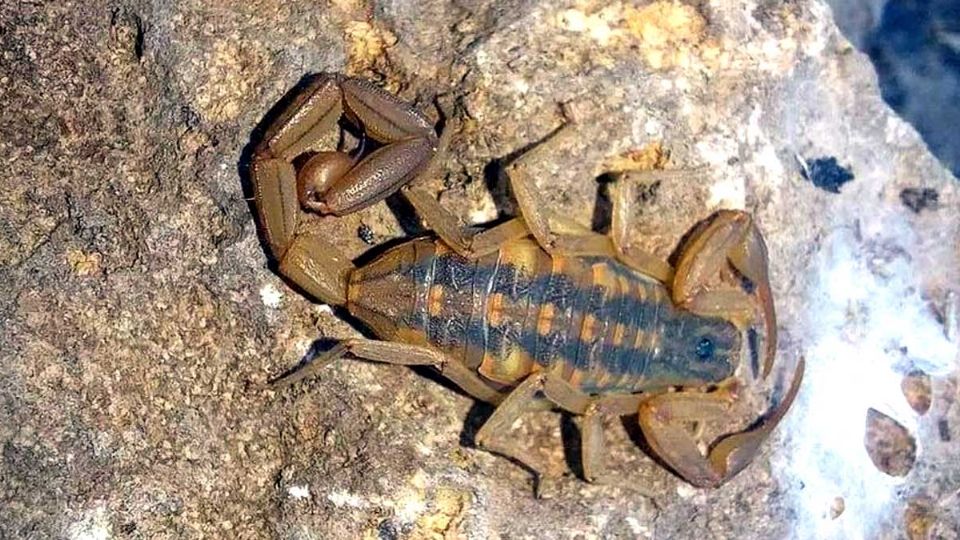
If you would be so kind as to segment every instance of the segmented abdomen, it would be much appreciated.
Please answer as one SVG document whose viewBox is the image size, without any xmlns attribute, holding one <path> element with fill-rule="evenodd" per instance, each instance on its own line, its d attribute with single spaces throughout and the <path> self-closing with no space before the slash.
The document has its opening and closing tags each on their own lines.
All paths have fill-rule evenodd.
<svg viewBox="0 0 960 540">
<path fill-rule="evenodd" d="M 493 382 L 510 386 L 537 370 L 556 367 L 564 377 L 586 392 L 643 390 L 643 373 L 659 348 L 659 324 L 671 307 L 664 288 L 612 260 L 551 257 L 530 239 L 506 243 L 499 251 L 472 261 L 455 254 L 443 242 L 421 239 L 398 246 L 352 274 L 348 308 L 383 338 L 437 346 Z"/>
</svg>

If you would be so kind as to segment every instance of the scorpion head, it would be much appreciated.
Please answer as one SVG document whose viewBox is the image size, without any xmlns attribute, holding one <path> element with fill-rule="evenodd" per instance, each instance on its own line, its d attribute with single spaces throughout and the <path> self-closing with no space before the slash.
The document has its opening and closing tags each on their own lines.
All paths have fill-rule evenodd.
<svg viewBox="0 0 960 540">
<path fill-rule="evenodd" d="M 740 360 L 742 343 L 741 332 L 732 324 L 724 320 L 715 318 L 699 318 L 681 316 L 665 325 L 659 353 L 653 356 L 648 372 L 652 379 L 666 386 L 693 386 L 720 382 L 732 375 Z"/>
</svg>

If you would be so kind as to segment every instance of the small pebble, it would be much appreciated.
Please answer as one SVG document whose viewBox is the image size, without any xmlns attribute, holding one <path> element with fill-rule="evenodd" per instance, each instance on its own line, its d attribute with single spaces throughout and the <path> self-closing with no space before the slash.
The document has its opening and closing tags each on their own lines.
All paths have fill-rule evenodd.
<svg viewBox="0 0 960 540">
<path fill-rule="evenodd" d="M 934 513 L 933 502 L 927 497 L 920 496 L 910 500 L 904 513 L 904 519 L 907 538 L 910 540 L 926 540 L 933 537 L 929 534 L 936 521 Z"/>
<path fill-rule="evenodd" d="M 900 192 L 900 199 L 902 203 L 915 213 L 919 214 L 922 210 L 934 210 L 938 207 L 939 195 L 937 191 L 931 188 L 906 188 Z"/>
<path fill-rule="evenodd" d="M 906 476 L 913 467 L 916 457 L 916 444 L 915 439 L 902 425 L 892 418 L 870 407 L 867 414 L 864 442 L 866 450 L 871 460 L 879 470 L 891 476 Z"/>
<path fill-rule="evenodd" d="M 375 235 L 371 228 L 365 224 L 362 223 L 358 228 L 357 233 L 359 238 L 365 243 L 369 245 L 375 244 Z"/>
<path fill-rule="evenodd" d="M 845 501 L 843 497 L 838 496 L 833 499 L 831 503 L 829 513 L 831 519 L 835 519 L 842 515 L 845 509 Z"/>
<path fill-rule="evenodd" d="M 901 389 L 908 403 L 914 411 L 921 415 L 925 414 L 930 409 L 932 398 L 932 393 L 931 380 L 930 376 L 921 370 L 913 370 L 904 377 L 901 383 Z"/>
<path fill-rule="evenodd" d="M 819 188 L 832 193 L 840 193 L 840 187 L 844 184 L 854 179 L 854 176 L 849 169 L 840 165 L 835 157 L 824 157 L 807 161 L 798 157 L 802 167 L 801 172 L 805 178 Z"/>
</svg>

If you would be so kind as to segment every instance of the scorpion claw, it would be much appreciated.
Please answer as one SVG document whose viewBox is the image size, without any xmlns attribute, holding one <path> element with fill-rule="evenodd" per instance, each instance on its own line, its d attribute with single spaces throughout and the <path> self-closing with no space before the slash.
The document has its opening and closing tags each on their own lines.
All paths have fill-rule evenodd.
<svg viewBox="0 0 960 540">
<path fill-rule="evenodd" d="M 798 393 L 804 370 L 804 364 L 802 358 L 796 369 L 789 389 L 776 405 L 759 420 L 744 431 L 727 435 L 713 442 L 706 456 L 699 449 L 696 437 L 688 431 L 687 426 L 690 422 L 723 418 L 729 415 L 731 406 L 737 396 L 723 393 L 705 394 L 683 391 L 655 396 L 641 404 L 639 418 L 641 427 L 648 443 L 657 455 L 685 480 L 698 487 L 715 487 L 725 482 L 737 474 L 749 464 L 761 445 L 784 416 Z"/>
<path fill-rule="evenodd" d="M 730 478 L 740 472 L 749 464 L 759 447 L 785 415 L 787 411 L 791 406 L 799 390 L 805 367 L 804 359 L 801 357 L 795 370 L 790 388 L 773 409 L 766 414 L 753 426 L 741 432 L 729 435 L 716 442 L 710 452 L 709 459 L 716 470 L 722 472 L 724 479 Z"/>
<path fill-rule="evenodd" d="M 753 329 L 763 342 L 762 346 L 751 343 L 756 350 L 750 352 L 760 354 L 763 359 L 763 378 L 770 373 L 775 355 L 777 338 L 776 319 L 767 269 L 767 251 L 765 243 L 751 216 L 743 211 L 721 210 L 699 226 L 685 246 L 677 265 L 672 291 L 675 303 L 701 315 L 716 316 L 729 320 L 742 330 Z M 718 281 L 717 277 L 731 266 L 741 278 L 740 283 L 732 284 Z"/>
<path fill-rule="evenodd" d="M 776 350 L 776 320 L 767 270 L 767 252 L 764 241 L 751 216 L 745 212 L 724 210 L 715 214 L 696 229 L 684 247 L 677 265 L 671 293 L 677 306 L 700 315 L 725 319 L 746 335 L 745 343 L 754 364 L 759 364 L 757 356 L 762 356 L 762 375 L 765 379 L 771 371 Z M 653 451 L 688 482 L 701 487 L 717 486 L 735 475 L 748 465 L 760 446 L 788 410 L 799 388 L 804 368 L 801 360 L 788 391 L 763 417 L 743 431 L 724 436 L 714 441 L 705 456 L 698 446 L 698 436 L 687 429 L 688 423 L 728 417 L 740 391 L 734 381 L 724 390 L 707 393 L 685 390 L 653 396 L 641 405 L 639 418 L 642 429 Z"/>
</svg>

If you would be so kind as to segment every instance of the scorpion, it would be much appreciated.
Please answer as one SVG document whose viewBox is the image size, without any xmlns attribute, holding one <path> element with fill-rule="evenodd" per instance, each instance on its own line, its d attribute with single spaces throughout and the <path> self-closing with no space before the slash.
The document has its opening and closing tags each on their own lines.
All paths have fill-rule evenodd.
<svg viewBox="0 0 960 540">
<path fill-rule="evenodd" d="M 558 218 L 539 204 L 528 151 L 504 166 L 520 215 L 488 228 L 466 227 L 414 180 L 431 172 L 436 156 L 445 151 L 448 129 L 440 136 L 431 121 L 416 108 L 366 80 L 324 72 L 307 78 L 265 131 L 253 154 L 250 169 L 260 233 L 278 272 L 317 301 L 344 308 L 381 339 L 348 338 L 273 382 L 287 384 L 302 380 L 325 365 L 343 357 L 408 366 L 430 366 L 469 395 L 496 407 L 475 435 L 476 446 L 515 459 L 541 479 L 546 469 L 508 437 L 512 425 L 524 412 L 546 407 L 581 415 L 582 475 L 589 482 L 603 477 L 603 418 L 634 415 L 653 454 L 679 477 L 697 487 L 718 487 L 746 467 L 790 406 L 799 389 L 804 363 L 799 359 L 788 389 L 745 429 L 702 442 L 695 427 L 709 421 L 727 425 L 744 386 L 737 374 L 752 365 L 755 382 L 769 377 L 776 353 L 777 331 L 764 238 L 750 213 L 720 209 L 689 232 L 674 266 L 628 245 L 629 189 L 613 189 L 610 234 L 556 225 Z M 342 216 L 366 208 L 399 191 L 434 235 L 407 240 L 358 267 L 329 242 L 317 216 Z M 359 130 L 358 148 L 352 152 L 317 148 L 341 123 Z M 370 140 L 377 147 L 370 152 L 362 148 Z"/>
</svg>

